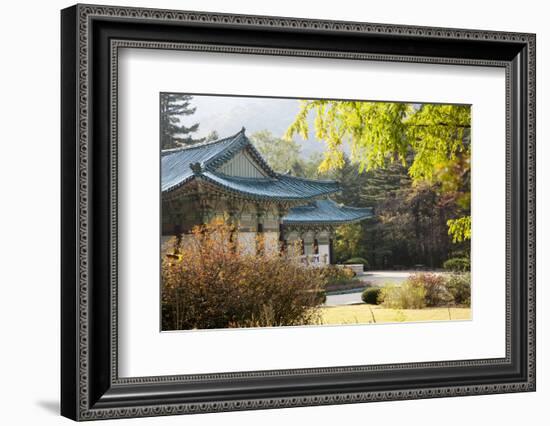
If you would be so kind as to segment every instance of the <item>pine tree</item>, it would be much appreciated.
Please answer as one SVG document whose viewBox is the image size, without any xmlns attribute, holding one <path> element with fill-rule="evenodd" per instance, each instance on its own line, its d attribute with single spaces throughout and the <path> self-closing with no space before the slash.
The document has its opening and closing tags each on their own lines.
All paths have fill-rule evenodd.
<svg viewBox="0 0 550 426">
<path fill-rule="evenodd" d="M 196 123 L 188 127 L 181 123 L 183 117 L 194 114 L 196 108 L 191 107 L 190 103 L 192 96 L 183 94 L 173 93 L 161 93 L 160 100 L 160 118 L 161 148 L 164 149 L 176 148 L 185 145 L 191 144 L 202 141 L 202 139 L 193 139 L 191 134 L 196 132 L 200 124 Z"/>
<path fill-rule="evenodd" d="M 404 218 L 404 214 L 396 215 L 392 220 L 388 222 L 385 207 L 388 200 L 394 200 L 401 193 L 408 193 L 411 188 L 411 181 L 407 173 L 407 167 L 396 161 L 384 169 L 380 168 L 358 174 L 361 181 L 357 189 L 355 189 L 359 202 L 353 205 L 374 208 L 374 217 L 366 221 L 361 222 L 362 232 L 362 244 L 366 252 L 363 257 L 367 258 L 372 268 L 386 268 L 411 263 L 410 256 L 407 245 L 406 229 L 402 225 Z M 351 163 L 349 168 L 354 169 Z M 357 170 L 355 166 L 355 174 Z"/>
<path fill-rule="evenodd" d="M 217 140 L 221 138 L 216 130 L 213 130 L 206 136 L 205 141 L 206 142 L 212 142 Z"/>
</svg>

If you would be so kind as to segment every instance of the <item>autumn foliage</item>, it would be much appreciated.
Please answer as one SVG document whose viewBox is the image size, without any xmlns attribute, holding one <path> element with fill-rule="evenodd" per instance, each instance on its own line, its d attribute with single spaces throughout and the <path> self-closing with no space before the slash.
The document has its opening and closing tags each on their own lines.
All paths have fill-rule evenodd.
<svg viewBox="0 0 550 426">
<path fill-rule="evenodd" d="M 470 306 L 471 292 L 470 277 L 469 273 L 457 273 L 447 276 L 430 273 L 418 273 L 409 276 L 406 281 L 399 286 L 393 285 L 388 285 L 382 288 L 378 297 L 377 301 L 382 303 L 384 307 L 392 309 L 421 309 L 425 307 L 457 306 Z"/>
<path fill-rule="evenodd" d="M 245 327 L 306 325 L 318 323 L 319 317 L 317 307 L 323 302 L 325 279 L 318 268 L 308 268 L 277 253 L 259 249 L 258 254 L 252 254 L 240 249 L 235 241 L 236 234 L 231 226 L 220 221 L 195 227 L 192 233 L 181 239 L 174 238 L 171 250 L 172 255 L 162 257 L 162 330 L 204 329 Z M 256 243 L 261 244 L 265 243 L 259 238 Z"/>
</svg>

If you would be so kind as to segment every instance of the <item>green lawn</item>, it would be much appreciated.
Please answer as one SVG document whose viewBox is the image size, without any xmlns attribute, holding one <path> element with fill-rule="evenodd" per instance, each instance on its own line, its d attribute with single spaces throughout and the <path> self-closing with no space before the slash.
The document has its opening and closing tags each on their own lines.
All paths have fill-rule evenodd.
<svg viewBox="0 0 550 426">
<path fill-rule="evenodd" d="M 402 310 L 384 308 L 378 305 L 360 304 L 336 306 L 325 307 L 321 308 L 321 324 L 350 324 L 373 323 L 415 322 L 422 321 L 437 321 L 460 320 L 467 320 L 471 319 L 471 308 L 445 308 L 404 309 Z"/>
</svg>

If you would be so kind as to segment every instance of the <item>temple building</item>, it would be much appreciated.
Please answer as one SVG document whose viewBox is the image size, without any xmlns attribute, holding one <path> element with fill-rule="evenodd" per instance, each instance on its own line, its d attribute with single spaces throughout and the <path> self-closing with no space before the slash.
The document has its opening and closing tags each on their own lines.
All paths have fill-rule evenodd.
<svg viewBox="0 0 550 426">
<path fill-rule="evenodd" d="M 340 191 L 340 183 L 330 180 L 313 180 L 275 172 L 264 159 L 247 137 L 244 129 L 232 136 L 211 142 L 161 151 L 162 227 L 163 241 L 174 235 L 187 235 L 195 225 L 207 223 L 217 217 L 224 217 L 236 226 L 239 249 L 253 253 L 258 249 L 256 236 L 262 234 L 266 250 L 284 250 L 289 247 L 300 247 L 299 257 L 308 264 L 328 264 L 333 262 L 332 247 L 335 228 L 343 224 L 361 221 L 373 216 L 372 208 L 356 208 L 343 206 L 330 199 L 330 195 Z"/>
</svg>

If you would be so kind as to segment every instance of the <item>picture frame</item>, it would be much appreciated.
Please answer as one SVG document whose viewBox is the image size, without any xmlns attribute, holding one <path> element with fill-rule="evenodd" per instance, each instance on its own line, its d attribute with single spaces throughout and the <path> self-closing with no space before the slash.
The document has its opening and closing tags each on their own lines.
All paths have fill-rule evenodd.
<svg viewBox="0 0 550 426">
<path fill-rule="evenodd" d="M 61 11 L 62 92 L 61 145 L 62 244 L 61 295 L 61 414 L 74 420 L 86 420 L 258 409 L 535 391 L 535 34 L 531 34 L 258 16 L 87 5 L 79 4 Z M 506 70 L 506 177 L 506 261 L 506 356 L 501 358 L 367 365 L 339 365 L 311 368 L 142 377 L 119 377 L 117 293 L 118 226 L 117 143 L 117 91 L 121 76 L 117 74 L 117 50 L 126 47 L 141 49 L 182 49 L 276 56 L 295 55 L 302 57 L 495 67 Z"/>
</svg>

